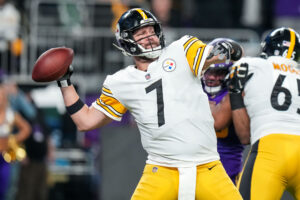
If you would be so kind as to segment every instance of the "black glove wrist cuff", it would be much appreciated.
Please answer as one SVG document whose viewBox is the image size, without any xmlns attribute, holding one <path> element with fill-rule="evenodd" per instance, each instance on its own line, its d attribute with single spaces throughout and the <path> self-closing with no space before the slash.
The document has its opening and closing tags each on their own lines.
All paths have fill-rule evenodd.
<svg viewBox="0 0 300 200">
<path fill-rule="evenodd" d="M 243 108 L 245 107 L 242 95 L 241 93 L 230 93 L 230 100 L 231 106 L 231 110 L 235 110 L 238 109 Z"/>
<path fill-rule="evenodd" d="M 84 105 L 86 105 L 81 101 L 80 97 L 75 103 L 71 105 L 66 107 L 66 109 L 69 115 L 73 115 L 74 114 L 80 110 L 81 110 Z"/>
<path fill-rule="evenodd" d="M 67 87 L 71 85 L 72 85 L 71 81 L 68 77 L 68 79 L 62 80 L 57 80 L 57 82 L 58 86 L 62 88 L 63 87 Z"/>
</svg>

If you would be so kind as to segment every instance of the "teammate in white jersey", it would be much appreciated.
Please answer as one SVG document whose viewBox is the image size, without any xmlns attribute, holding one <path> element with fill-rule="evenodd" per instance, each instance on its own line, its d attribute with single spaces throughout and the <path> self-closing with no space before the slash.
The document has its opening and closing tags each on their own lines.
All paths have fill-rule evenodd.
<svg viewBox="0 0 300 200">
<path fill-rule="evenodd" d="M 123 14 L 119 20 L 116 32 L 117 46 L 125 55 L 132 56 L 135 64 L 127 67 L 107 77 L 103 85 L 101 96 L 89 108 L 82 103 L 74 88 L 70 83 L 70 72 L 57 82 L 61 89 L 67 109 L 78 128 L 84 131 L 100 127 L 114 120 L 120 121 L 124 113 L 129 110 L 136 120 L 141 136 L 142 144 L 148 155 L 143 175 L 131 199 L 165 200 L 170 199 L 211 199 L 230 200 L 242 198 L 227 175 L 219 159 L 216 146 L 216 137 L 214 129 L 214 121 L 209 106 L 208 99 L 202 88 L 200 77 L 209 65 L 216 62 L 223 62 L 230 57 L 235 60 L 239 59 L 242 54 L 242 49 L 236 42 L 222 41 L 212 46 L 208 46 L 195 37 L 185 36 L 166 47 L 162 30 L 160 25 L 156 18 L 147 10 L 138 8 L 129 10 Z"/>
<path fill-rule="evenodd" d="M 230 97 L 235 127 L 242 137 L 251 140 L 252 149 L 247 161 L 238 187 L 242 195 L 245 200 L 269 200 L 280 199 L 284 190 L 287 189 L 293 194 L 296 199 L 300 200 L 300 93 L 300 71 L 298 67 L 300 59 L 300 44 L 299 35 L 293 29 L 282 27 L 274 30 L 266 37 L 262 44 L 262 57 L 246 57 L 237 62 L 232 69 L 231 82 L 231 93 Z M 241 92 L 244 88 L 244 98 L 242 98 Z M 245 85 L 245 87 L 239 87 Z"/>
</svg>

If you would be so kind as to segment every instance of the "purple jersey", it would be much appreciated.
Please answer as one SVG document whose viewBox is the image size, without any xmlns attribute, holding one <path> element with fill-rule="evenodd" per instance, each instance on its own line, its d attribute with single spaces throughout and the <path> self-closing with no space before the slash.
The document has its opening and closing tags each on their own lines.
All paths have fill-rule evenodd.
<svg viewBox="0 0 300 200">
<path fill-rule="evenodd" d="M 242 168 L 242 153 L 244 149 L 243 145 L 240 142 L 235 132 L 235 130 L 233 125 L 232 122 L 229 126 L 221 131 L 217 132 L 217 148 L 218 152 L 220 155 L 220 159 L 227 173 L 230 177 L 235 184 L 236 178 L 236 176 L 241 172 Z"/>
<path fill-rule="evenodd" d="M 207 94 L 209 99 L 209 101 L 213 101 L 217 104 L 221 102 L 221 101 L 224 97 L 225 96 L 226 96 L 228 92 L 227 89 L 223 89 L 217 94 L 219 95 L 212 96 L 209 94 Z"/>
<path fill-rule="evenodd" d="M 218 152 L 220 155 L 220 159 L 227 173 L 230 177 L 234 183 L 235 183 L 237 175 L 241 172 L 242 168 L 242 153 L 244 149 L 244 146 L 240 143 L 239 139 L 236 134 L 233 124 L 231 123 L 228 127 L 222 130 L 217 132 L 217 144 Z M 217 105 L 223 98 L 223 97 L 227 95 L 228 92 L 225 88 L 224 91 L 220 92 L 217 96 L 213 97 L 213 98 L 208 95 L 210 101 L 214 101 Z"/>
</svg>

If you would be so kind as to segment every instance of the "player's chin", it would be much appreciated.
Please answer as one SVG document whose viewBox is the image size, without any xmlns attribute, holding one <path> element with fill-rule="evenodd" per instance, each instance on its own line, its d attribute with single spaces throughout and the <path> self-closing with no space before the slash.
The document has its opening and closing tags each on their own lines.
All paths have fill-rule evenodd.
<svg viewBox="0 0 300 200">
<path fill-rule="evenodd" d="M 151 62 L 155 61 L 157 58 L 149 58 L 145 56 L 140 56 L 136 58 L 141 61 L 148 62 L 150 61 Z"/>
</svg>

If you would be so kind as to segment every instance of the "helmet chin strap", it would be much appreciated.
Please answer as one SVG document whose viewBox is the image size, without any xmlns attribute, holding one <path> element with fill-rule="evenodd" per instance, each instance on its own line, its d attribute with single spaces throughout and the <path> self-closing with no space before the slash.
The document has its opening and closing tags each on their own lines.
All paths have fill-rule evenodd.
<svg viewBox="0 0 300 200">
<path fill-rule="evenodd" d="M 145 48 L 141 45 L 137 43 L 137 42 L 130 39 L 127 40 L 127 42 L 136 42 L 137 47 L 140 51 L 142 53 L 138 54 L 133 54 L 127 51 L 122 47 L 118 45 L 113 43 L 113 47 L 114 46 L 119 50 L 126 56 L 131 56 L 144 57 L 150 59 L 154 59 L 158 58 L 161 54 L 162 50 L 162 45 L 160 45 L 156 47 L 152 47 L 153 44 L 150 41 L 151 48 L 147 49 Z M 149 35 L 148 37 L 150 37 Z"/>
<path fill-rule="evenodd" d="M 162 50 L 161 45 L 157 47 L 149 49 L 146 49 L 141 46 L 142 45 L 138 45 L 144 52 L 138 55 L 134 55 L 129 53 L 126 51 L 121 47 L 113 43 L 113 47 L 114 46 L 118 49 L 126 56 L 134 56 L 145 57 L 150 59 L 154 59 L 159 57 L 161 54 Z"/>
<path fill-rule="evenodd" d="M 161 49 L 157 49 L 159 50 L 155 50 L 151 52 L 144 53 L 140 56 L 143 56 L 147 58 L 153 59 L 158 58 L 161 54 Z"/>
<path fill-rule="evenodd" d="M 140 48 L 138 49 L 141 49 L 143 53 L 142 53 L 136 56 L 141 56 L 146 57 L 152 59 L 158 58 L 159 57 L 161 53 L 162 47 L 161 45 L 158 46 L 153 48 L 151 43 L 151 48 L 149 49 L 144 48 L 142 45 L 138 44 L 136 45 Z"/>
<path fill-rule="evenodd" d="M 205 85 L 204 87 L 206 92 L 211 95 L 215 95 L 216 94 L 222 90 L 222 87 L 220 86 L 210 87 Z"/>
</svg>

